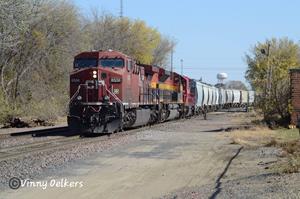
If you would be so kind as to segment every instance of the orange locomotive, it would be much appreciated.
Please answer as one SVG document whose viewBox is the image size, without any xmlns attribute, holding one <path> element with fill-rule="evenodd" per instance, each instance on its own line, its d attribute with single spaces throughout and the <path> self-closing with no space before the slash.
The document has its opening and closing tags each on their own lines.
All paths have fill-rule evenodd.
<svg viewBox="0 0 300 199">
<path fill-rule="evenodd" d="M 160 122 L 194 114 L 196 98 L 196 83 L 187 77 L 183 77 L 176 73 L 165 70 L 156 66 L 141 64 L 136 63 L 132 58 L 120 52 L 109 50 L 108 51 L 84 52 L 77 55 L 74 60 L 74 69 L 70 76 L 70 98 L 68 120 L 68 124 L 70 128 L 79 130 L 84 133 L 107 133 L 116 132 L 122 129 Z"/>
</svg>

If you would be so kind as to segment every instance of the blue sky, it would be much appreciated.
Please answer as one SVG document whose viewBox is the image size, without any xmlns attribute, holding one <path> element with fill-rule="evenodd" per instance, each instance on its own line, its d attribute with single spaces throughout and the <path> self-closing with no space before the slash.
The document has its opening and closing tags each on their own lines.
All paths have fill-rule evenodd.
<svg viewBox="0 0 300 199">
<path fill-rule="evenodd" d="M 180 72 L 180 59 L 183 59 L 184 70 L 184 74 L 196 79 L 202 78 L 205 81 L 212 84 L 217 82 L 216 76 L 218 72 L 227 72 L 229 80 L 240 80 L 245 82 L 244 75 L 247 66 L 244 60 L 245 53 L 258 41 L 263 41 L 268 38 L 275 37 L 287 37 L 297 42 L 299 41 L 300 31 L 299 21 L 300 17 L 300 1 L 294 0 L 285 1 L 281 0 L 197 0 L 186 0 L 182 1 L 168 0 L 123 0 L 123 15 L 130 18 L 144 20 L 149 25 L 157 29 L 163 34 L 169 36 L 177 41 L 177 46 L 174 55 L 174 66 L 176 71 Z M 120 12 L 120 0 L 72 0 L 79 8 L 83 15 L 90 16 L 90 12 L 91 8 L 118 16 Z"/>
</svg>

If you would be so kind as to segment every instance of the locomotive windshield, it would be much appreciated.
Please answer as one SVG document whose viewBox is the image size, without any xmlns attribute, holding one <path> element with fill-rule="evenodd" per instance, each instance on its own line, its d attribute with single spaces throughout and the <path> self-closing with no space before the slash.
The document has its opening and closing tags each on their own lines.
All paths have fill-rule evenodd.
<svg viewBox="0 0 300 199">
<path fill-rule="evenodd" d="M 100 59 L 100 65 L 103 67 L 118 67 L 120 68 L 124 66 L 124 60 L 122 59 Z"/>
<path fill-rule="evenodd" d="M 77 58 L 79 59 L 75 59 L 74 63 L 74 67 L 77 68 L 93 67 L 97 67 L 98 63 L 97 64 L 97 59 L 89 58 Z"/>
</svg>

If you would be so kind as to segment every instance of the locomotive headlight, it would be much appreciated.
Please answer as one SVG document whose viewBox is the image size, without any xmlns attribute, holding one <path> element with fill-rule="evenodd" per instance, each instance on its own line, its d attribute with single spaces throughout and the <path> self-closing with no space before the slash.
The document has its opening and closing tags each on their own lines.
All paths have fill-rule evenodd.
<svg viewBox="0 0 300 199">
<path fill-rule="evenodd" d="M 81 101 L 82 100 L 82 96 L 78 95 L 80 96 L 77 96 L 77 100 Z"/>
<path fill-rule="evenodd" d="M 109 96 L 105 95 L 107 96 L 104 96 L 104 101 L 109 101 Z"/>
<path fill-rule="evenodd" d="M 92 76 L 95 80 L 97 77 L 97 71 L 94 70 L 93 72 L 93 76 Z"/>
</svg>

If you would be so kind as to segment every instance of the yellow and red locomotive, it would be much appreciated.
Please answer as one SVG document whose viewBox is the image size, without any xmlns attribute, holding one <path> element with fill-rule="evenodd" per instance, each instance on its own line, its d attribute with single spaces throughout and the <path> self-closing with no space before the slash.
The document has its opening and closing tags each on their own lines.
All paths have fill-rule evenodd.
<svg viewBox="0 0 300 199">
<path fill-rule="evenodd" d="M 73 129 L 79 129 L 83 132 L 92 133 L 107 133 L 116 132 L 125 128 L 134 127 L 161 122 L 193 114 L 196 100 L 196 82 L 186 77 L 184 77 L 174 72 L 168 71 L 156 66 L 136 63 L 134 59 L 120 52 L 110 50 L 106 51 L 84 52 L 77 55 L 74 60 L 74 69 L 70 76 L 70 98 L 68 120 L 69 127 Z"/>
</svg>

